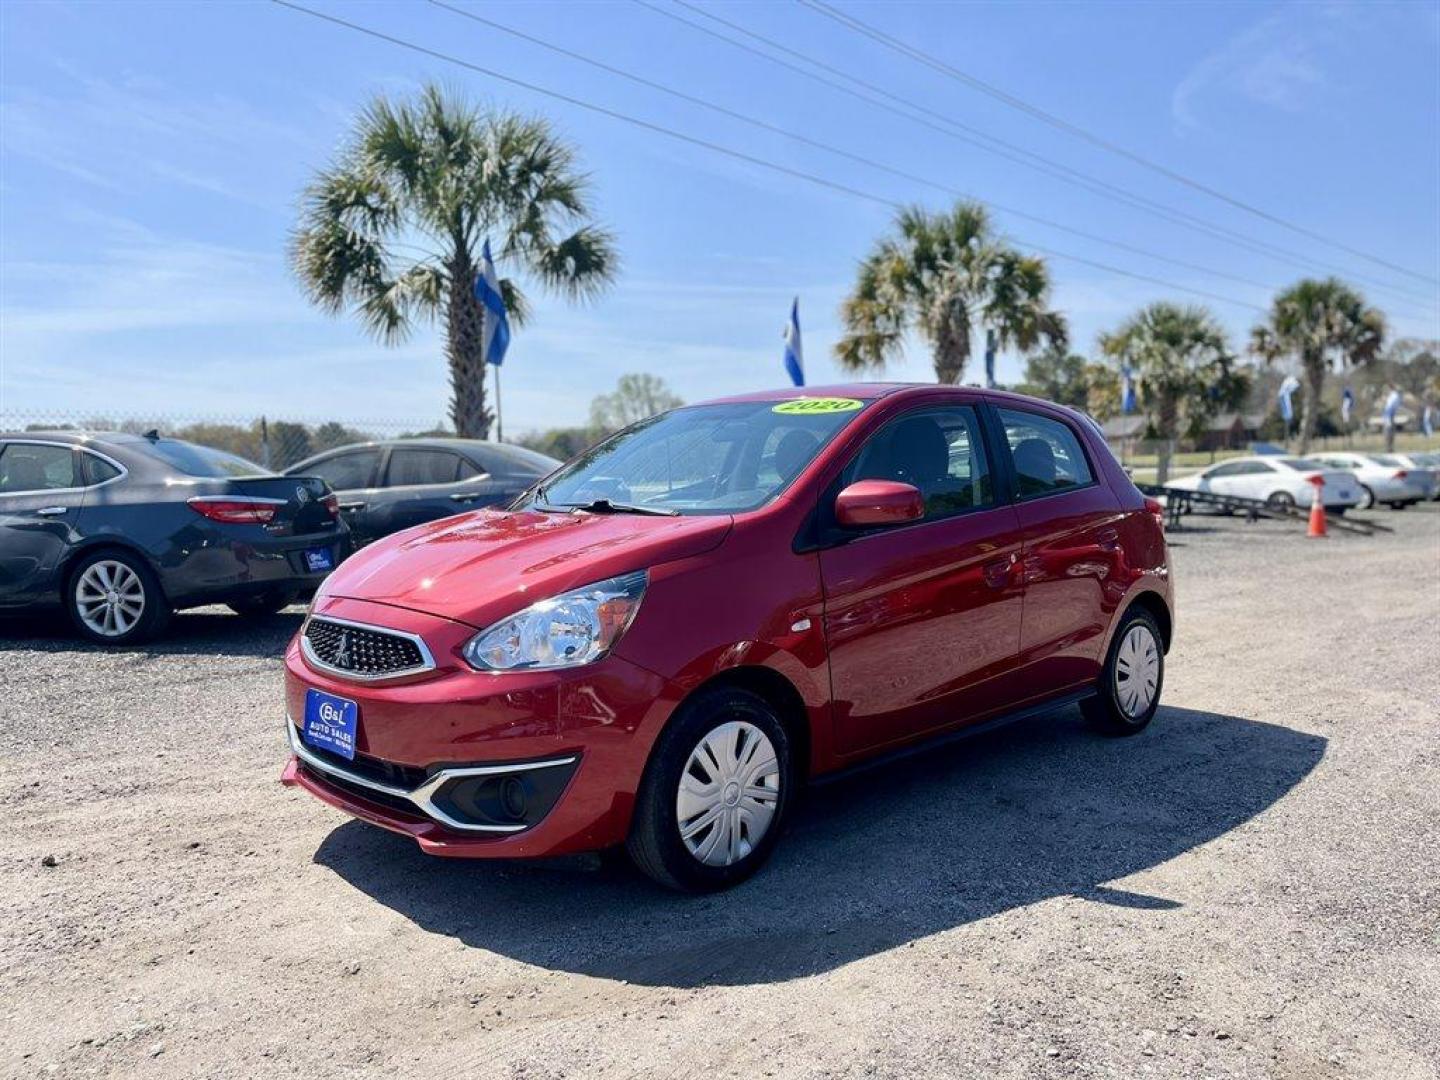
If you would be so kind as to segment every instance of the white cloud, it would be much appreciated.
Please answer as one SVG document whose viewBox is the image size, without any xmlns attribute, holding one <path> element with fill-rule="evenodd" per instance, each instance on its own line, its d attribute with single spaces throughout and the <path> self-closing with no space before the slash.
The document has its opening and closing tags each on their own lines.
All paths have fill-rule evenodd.
<svg viewBox="0 0 1440 1080">
<path fill-rule="evenodd" d="M 1268 16 L 1199 61 L 1180 81 L 1172 95 L 1172 113 L 1180 128 L 1203 127 L 1203 116 L 1220 97 L 1235 96 L 1270 108 L 1293 113 L 1304 110 L 1327 81 L 1320 53 L 1335 33 L 1340 14 L 1329 10 L 1320 14 L 1309 8 L 1297 13 L 1288 9 Z"/>
</svg>

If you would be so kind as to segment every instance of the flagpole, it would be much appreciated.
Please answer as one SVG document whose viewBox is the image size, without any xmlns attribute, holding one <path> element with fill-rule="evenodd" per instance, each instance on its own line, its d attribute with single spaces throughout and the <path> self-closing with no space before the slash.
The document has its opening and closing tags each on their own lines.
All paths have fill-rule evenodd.
<svg viewBox="0 0 1440 1080">
<path fill-rule="evenodd" d="M 501 364 L 494 365 L 495 381 L 496 413 L 496 442 L 503 442 L 503 426 L 501 406 Z"/>
</svg>

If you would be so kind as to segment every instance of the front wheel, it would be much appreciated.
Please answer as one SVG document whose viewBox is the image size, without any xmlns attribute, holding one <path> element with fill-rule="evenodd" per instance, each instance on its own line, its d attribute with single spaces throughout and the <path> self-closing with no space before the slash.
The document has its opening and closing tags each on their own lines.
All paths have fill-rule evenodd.
<svg viewBox="0 0 1440 1080">
<path fill-rule="evenodd" d="M 1266 500 L 1266 504 L 1269 508 L 1283 513 L 1288 512 L 1296 507 L 1296 500 L 1290 492 L 1280 491 L 1271 494 Z"/>
<path fill-rule="evenodd" d="M 737 688 L 715 688 L 687 702 L 659 739 L 643 778 L 626 847 L 635 866 L 658 883 L 681 891 L 700 892 L 722 889 L 741 882 L 761 867 L 776 843 L 793 794 L 794 776 L 790 740 L 774 709 L 760 696 Z"/>
<path fill-rule="evenodd" d="M 142 558 L 126 552 L 111 550 L 94 553 L 82 559 L 69 576 L 65 598 L 67 611 L 77 630 L 92 642 L 108 645 L 127 645 L 142 641 L 159 633 L 169 619 L 170 608 L 154 573 Z"/>
<path fill-rule="evenodd" d="M 1126 736 L 1138 733 L 1149 724 L 1158 708 L 1164 673 L 1164 654 L 1161 635 L 1155 619 L 1145 610 L 1137 608 L 1128 612 L 1115 634 L 1095 696 L 1081 703 L 1082 712 L 1091 726 L 1106 735 Z"/>
</svg>

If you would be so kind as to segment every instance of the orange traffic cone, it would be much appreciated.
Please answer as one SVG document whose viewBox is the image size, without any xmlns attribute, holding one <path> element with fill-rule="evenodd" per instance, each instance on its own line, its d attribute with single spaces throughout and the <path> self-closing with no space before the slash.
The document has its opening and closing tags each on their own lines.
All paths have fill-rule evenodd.
<svg viewBox="0 0 1440 1080">
<path fill-rule="evenodd" d="M 1323 478 L 1316 477 L 1311 479 L 1315 486 L 1315 490 L 1310 512 L 1307 535 L 1309 537 L 1326 537 L 1327 533 L 1326 516 L 1322 498 L 1323 488 Z"/>
</svg>

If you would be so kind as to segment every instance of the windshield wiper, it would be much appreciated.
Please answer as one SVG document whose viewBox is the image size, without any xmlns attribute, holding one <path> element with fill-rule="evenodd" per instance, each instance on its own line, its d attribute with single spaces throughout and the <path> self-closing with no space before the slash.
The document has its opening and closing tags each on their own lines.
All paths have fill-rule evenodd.
<svg viewBox="0 0 1440 1080">
<path fill-rule="evenodd" d="M 567 504 L 567 508 L 572 512 L 584 512 L 600 514 L 627 513 L 663 516 L 679 516 L 679 511 L 671 509 L 639 505 L 613 501 L 607 498 L 599 498 L 585 504 Z"/>
</svg>

